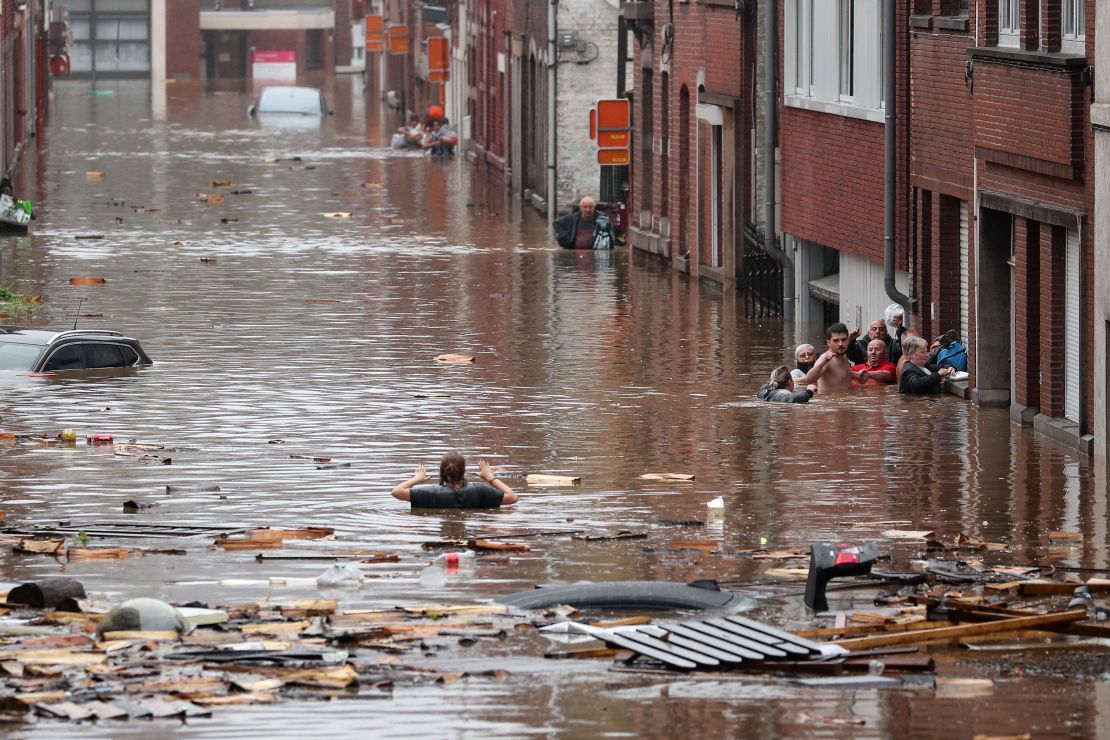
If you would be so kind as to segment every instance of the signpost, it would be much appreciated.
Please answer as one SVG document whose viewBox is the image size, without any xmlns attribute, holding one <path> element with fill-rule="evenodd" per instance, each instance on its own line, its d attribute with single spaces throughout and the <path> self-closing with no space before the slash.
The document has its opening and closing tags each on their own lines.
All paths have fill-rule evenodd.
<svg viewBox="0 0 1110 740">
<path fill-rule="evenodd" d="M 388 27 L 388 50 L 391 55 L 403 55 L 409 53 L 409 46 L 408 27 L 405 25 L 396 25 Z"/>
<path fill-rule="evenodd" d="M 263 81 L 276 82 L 297 82 L 296 50 L 254 50 L 252 54 L 252 77 L 255 82 Z"/>
<path fill-rule="evenodd" d="M 446 82 L 449 78 L 449 46 L 447 37 L 428 37 L 427 42 L 427 78 L 429 82 Z"/>
<path fill-rule="evenodd" d="M 589 120 L 591 140 L 596 138 L 598 148 L 597 160 L 600 165 L 630 165 L 631 129 L 631 102 L 626 98 L 598 100 L 594 109 L 590 111 Z"/>
<path fill-rule="evenodd" d="M 385 21 L 383 16 L 379 15 L 369 15 L 365 17 L 365 27 L 366 51 L 370 53 L 379 53 L 385 50 Z"/>
</svg>

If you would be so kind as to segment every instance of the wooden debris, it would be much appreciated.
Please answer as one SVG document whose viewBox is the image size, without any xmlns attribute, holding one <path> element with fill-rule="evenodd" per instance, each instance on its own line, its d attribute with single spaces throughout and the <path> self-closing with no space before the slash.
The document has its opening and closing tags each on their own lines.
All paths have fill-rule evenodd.
<svg viewBox="0 0 1110 740">
<path fill-rule="evenodd" d="M 101 277 L 71 277 L 69 280 L 69 284 L 74 285 L 93 285 L 104 284 L 107 282 L 105 278 Z M 88 238 L 104 238 L 101 236 L 99 237 L 85 237 Z"/>
<path fill-rule="evenodd" d="M 923 540 L 927 540 L 935 537 L 935 532 L 931 530 L 912 530 L 890 529 L 882 532 L 881 537 L 889 539 L 900 539 Z"/>
<path fill-rule="evenodd" d="M 178 632 L 174 630 L 122 630 L 116 631 L 106 632 L 102 634 L 102 639 L 109 640 L 127 640 L 148 641 L 150 640 L 159 641 L 171 640 L 176 641 L 181 637 Z"/>
<path fill-rule="evenodd" d="M 350 218 L 352 214 L 351 212 L 345 212 L 340 211 L 336 212 L 327 212 L 323 214 L 325 218 L 336 219 L 343 219 Z"/>
<path fill-rule="evenodd" d="M 943 677 L 938 676 L 935 680 L 936 694 L 938 698 L 976 698 L 993 695 L 994 685 L 993 680 L 981 678 Z"/>
<path fill-rule="evenodd" d="M 669 544 L 669 549 L 689 549 L 698 550 L 707 553 L 720 549 L 720 543 L 715 540 L 679 540 Z"/>
<path fill-rule="evenodd" d="M 1071 542 L 1082 541 L 1084 538 L 1082 532 L 1068 531 L 1050 531 L 1048 535 L 1050 542 Z"/>
<path fill-rule="evenodd" d="M 90 547 L 74 548 L 70 547 L 66 552 L 67 561 L 76 562 L 94 560 L 117 560 L 128 559 L 131 551 L 125 547 Z"/>
<path fill-rule="evenodd" d="M 311 626 L 311 622 L 307 620 L 293 622 L 278 622 L 251 624 L 243 625 L 239 630 L 245 634 L 261 634 L 282 635 L 299 634 Z"/>
<path fill-rule="evenodd" d="M 322 527 L 307 527 L 298 529 L 283 529 L 259 528 L 248 530 L 247 536 L 254 539 L 267 540 L 306 539 L 310 540 L 327 538 L 334 535 L 334 528 Z"/>
<path fill-rule="evenodd" d="M 232 187 L 236 185 L 233 181 L 227 180 L 215 180 L 211 182 L 211 187 L 216 188 L 221 188 Z"/>
<path fill-rule="evenodd" d="M 203 202 L 212 205 L 224 204 L 225 196 L 222 194 L 210 194 L 198 193 L 197 198 Z"/>
<path fill-rule="evenodd" d="M 582 479 L 578 476 L 553 475 L 545 474 L 527 474 L 526 481 L 528 485 L 549 486 L 573 486 L 580 485 Z"/>
<path fill-rule="evenodd" d="M 1002 619 L 995 621 L 926 630 L 917 630 L 909 632 L 835 641 L 846 649 L 852 650 L 958 639 L 964 637 L 1000 633 L 1009 631 L 1034 629 L 1043 626 L 1065 624 L 1081 621 L 1086 618 L 1086 610 L 1075 610 L 1059 613 Z"/>
<path fill-rule="evenodd" d="M 468 547 L 475 550 L 504 551 L 530 551 L 531 549 L 528 545 L 517 543 L 493 542 L 480 539 L 472 539 L 467 542 Z"/>
<path fill-rule="evenodd" d="M 603 533 L 599 534 L 593 534 L 577 533 L 571 535 L 572 539 L 592 542 L 601 541 L 632 539 L 647 539 L 647 532 L 636 532 L 629 530 L 623 530 L 610 534 Z"/>
<path fill-rule="evenodd" d="M 436 362 L 447 364 L 466 364 L 475 362 L 475 357 L 470 355 L 456 354 L 440 354 L 434 358 Z"/>
<path fill-rule="evenodd" d="M 310 599 L 308 600 L 297 600 L 283 603 L 274 607 L 287 619 L 304 619 L 309 617 L 334 615 L 338 607 L 337 601 L 333 599 Z"/>
<path fill-rule="evenodd" d="M 681 482 L 692 482 L 696 479 L 694 474 L 671 473 L 648 473 L 640 476 L 641 479 L 646 480 Z"/>
<path fill-rule="evenodd" d="M 626 618 L 595 622 L 590 626 L 603 629 L 610 629 L 623 626 L 643 625 L 652 623 L 652 618 L 647 616 L 636 616 Z"/>
<path fill-rule="evenodd" d="M 217 257 L 201 257 L 199 262 L 206 264 L 215 264 L 219 261 Z"/>
<path fill-rule="evenodd" d="M 1032 581 L 1019 582 L 1019 590 L 1021 595 L 1027 597 L 1036 597 L 1062 595 L 1068 596 L 1072 595 L 1077 587 L 1086 586 L 1090 591 L 1092 595 L 1101 595 L 1110 594 L 1110 582 L 1097 581 L 1093 579 L 1085 583 L 1069 582 Z"/>
<path fill-rule="evenodd" d="M 62 555 L 66 554 L 64 546 L 65 542 L 64 538 L 40 539 L 27 538 L 20 541 L 17 545 L 12 548 L 14 552 L 22 554 L 37 554 Z"/>
</svg>

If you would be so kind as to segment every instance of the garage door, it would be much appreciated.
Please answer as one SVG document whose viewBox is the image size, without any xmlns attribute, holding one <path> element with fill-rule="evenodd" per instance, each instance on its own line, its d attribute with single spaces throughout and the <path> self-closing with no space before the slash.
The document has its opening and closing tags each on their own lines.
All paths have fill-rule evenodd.
<svg viewBox="0 0 1110 740">
<path fill-rule="evenodd" d="M 1069 231 L 1067 235 L 1066 258 L 1065 329 L 1065 418 L 1078 423 L 1080 419 L 1081 401 L 1081 316 L 1081 252 L 1078 231 Z"/>
</svg>

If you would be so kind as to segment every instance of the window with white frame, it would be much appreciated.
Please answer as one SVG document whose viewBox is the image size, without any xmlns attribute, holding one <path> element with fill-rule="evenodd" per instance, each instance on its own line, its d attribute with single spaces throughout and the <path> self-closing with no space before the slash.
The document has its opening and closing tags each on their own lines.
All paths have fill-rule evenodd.
<svg viewBox="0 0 1110 740">
<path fill-rule="evenodd" d="M 1020 23 L 1019 0 L 998 0 L 998 46 L 1020 46 Z"/>
<path fill-rule="evenodd" d="M 838 25 L 839 69 L 839 94 L 841 99 L 851 101 L 853 97 L 854 81 L 854 58 L 853 54 L 854 40 L 853 30 L 854 26 L 854 0 L 839 0 Z"/>
<path fill-rule="evenodd" d="M 882 76 L 883 6 L 890 0 L 790 0 L 786 4 L 785 88 L 787 92 L 786 104 L 871 119 L 882 106 Z M 871 113 L 856 109 L 871 109 Z"/>
<path fill-rule="evenodd" d="M 1084 51 L 1086 12 L 1086 0 L 1062 0 L 1061 12 L 1063 47 L 1078 51 Z"/>
</svg>

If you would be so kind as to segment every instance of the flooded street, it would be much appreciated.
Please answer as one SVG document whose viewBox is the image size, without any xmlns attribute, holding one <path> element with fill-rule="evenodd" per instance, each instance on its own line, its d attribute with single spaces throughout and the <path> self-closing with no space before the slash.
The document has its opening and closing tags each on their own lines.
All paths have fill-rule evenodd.
<svg viewBox="0 0 1110 740">
<path fill-rule="evenodd" d="M 58 84 L 44 153 L 27 152 L 29 178 L 16 186 L 36 203 L 31 237 L 0 237 L 4 282 L 46 298 L 53 328 L 71 323 L 80 304 L 80 326 L 113 328 L 140 339 L 154 366 L 99 377 L 0 378 L 0 431 L 53 435 L 65 428 L 167 446 L 172 464 L 148 464 L 105 447 L 0 446 L 0 488 L 7 527 L 64 521 L 90 530 L 98 523 L 127 521 L 172 526 L 326 526 L 353 547 L 397 553 L 400 562 L 363 566 L 370 579 L 360 592 L 340 594 L 342 606 L 472 602 L 542 584 L 586 580 L 763 580 L 768 565 L 739 554 L 754 548 L 804 548 L 816 540 L 871 542 L 892 525 L 1005 543 L 992 562 L 1108 567 L 1105 474 L 1071 451 L 1011 424 L 1006 409 L 980 408 L 951 396 L 909 399 L 878 389 L 794 408 L 760 404 L 753 394 L 795 345 L 795 327 L 745 318 L 741 297 L 700 286 L 641 254 L 573 252 L 556 249 L 541 218 L 460 158 L 431 158 L 387 148 L 394 121 L 364 95 L 358 78 L 337 78 L 328 93 L 334 113 L 318 127 L 285 127 L 246 117 L 250 95 L 175 83 L 153 91 L 147 83 Z M 343 731 L 445 736 L 918 736 L 1032 733 L 1039 736 L 1097 736 L 1110 734 L 1108 660 L 1076 680 L 1029 668 L 1029 655 L 998 675 L 998 656 L 937 651 L 953 672 L 975 675 L 994 667 L 993 695 L 950 700 L 924 690 L 819 691 L 776 681 L 708 681 L 608 672 L 609 661 L 543 661 L 547 640 L 531 635 L 479 643 L 428 663 L 509 668 L 511 679 L 396 688 L 389 699 L 220 708 L 208 719 L 86 726 L 41 720 L 22 733 L 29 737 L 121 736 L 156 731 L 212 736 L 303 736 L 318 729 L 321 710 Z M 140 596 L 223 605 L 263 600 L 274 593 L 268 578 L 315 577 L 325 566 L 313 561 L 256 561 L 253 553 L 208 549 L 211 538 L 170 539 L 189 554 L 77 563 L 0 552 L 0 580 L 15 583 L 63 573 L 116 600 Z M 537 488 L 512 480 L 522 502 L 503 511 L 413 513 L 388 492 L 423 462 L 433 468 L 448 449 L 486 458 L 510 475 L 537 472 L 582 476 L 577 488 Z M 480 558 L 472 574 L 430 587 L 417 577 L 430 556 L 420 544 L 493 532 L 646 530 L 647 539 L 588 542 L 553 536 L 527 539 L 532 551 Z M 792 627 L 811 626 L 800 601 L 801 580 L 790 594 L 752 591 L 756 617 Z M 706 518 L 706 502 L 724 496 L 725 519 L 699 529 L 662 523 Z M 648 482 L 642 473 L 695 473 L 694 483 Z M 159 507 L 126 516 L 120 508 L 129 499 L 157 500 Z M 1081 531 L 1081 542 L 1049 545 L 1051 530 Z M 440 353 L 473 354 L 473 365 L 439 365 Z M 690 539 L 717 541 L 713 552 L 670 546 Z M 856 717 L 863 725 L 820 724 L 805 717 Z M 80 276 L 104 277 L 104 285 L 69 285 Z M 204 203 L 197 195 L 217 193 L 224 203 Z M 816 345 L 819 326 L 801 334 Z"/>
</svg>

